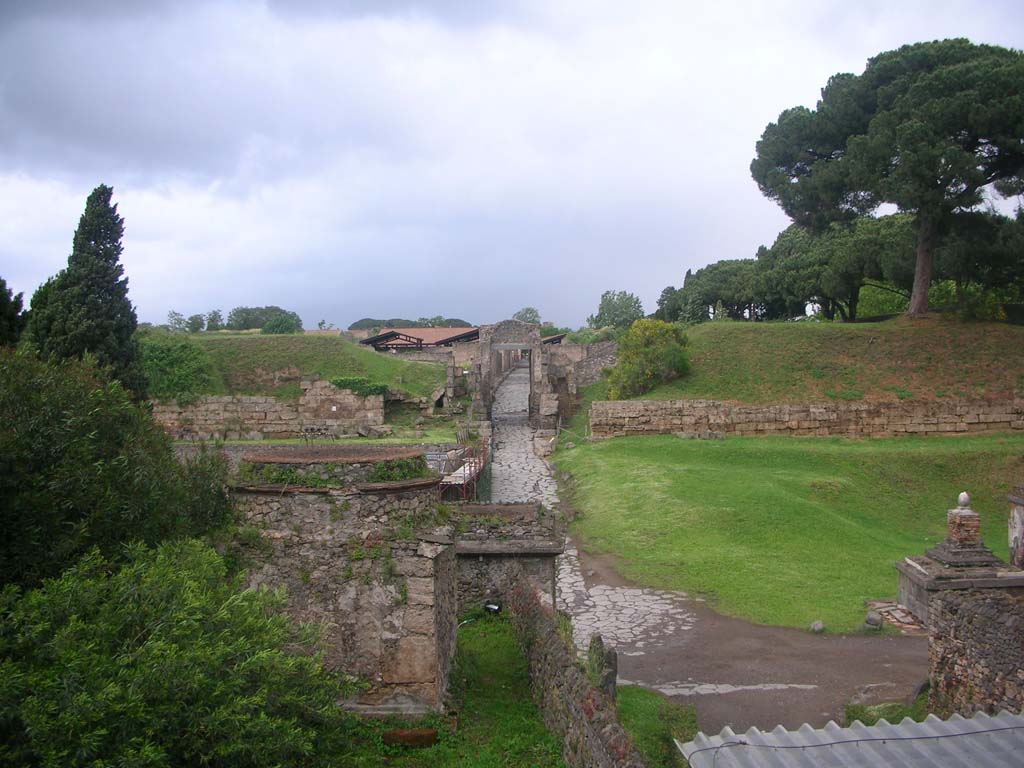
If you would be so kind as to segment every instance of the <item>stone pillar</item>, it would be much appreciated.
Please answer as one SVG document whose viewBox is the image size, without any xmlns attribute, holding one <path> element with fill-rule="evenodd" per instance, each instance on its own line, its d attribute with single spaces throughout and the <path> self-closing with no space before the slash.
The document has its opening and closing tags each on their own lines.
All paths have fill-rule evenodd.
<svg viewBox="0 0 1024 768">
<path fill-rule="evenodd" d="M 1008 535 L 1010 564 L 1018 568 L 1024 568 L 1024 484 L 1018 484 L 1008 498 L 1011 504 Z"/>
</svg>

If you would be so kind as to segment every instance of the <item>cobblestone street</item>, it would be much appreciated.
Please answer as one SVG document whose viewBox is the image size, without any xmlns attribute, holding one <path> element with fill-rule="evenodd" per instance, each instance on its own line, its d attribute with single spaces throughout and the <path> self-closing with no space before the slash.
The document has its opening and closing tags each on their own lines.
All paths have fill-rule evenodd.
<svg viewBox="0 0 1024 768">
<path fill-rule="evenodd" d="M 498 388 L 492 408 L 492 421 L 494 448 L 492 459 L 491 496 L 493 502 L 539 502 L 549 509 L 554 509 L 558 501 L 557 486 L 544 461 L 534 454 L 532 446 L 533 431 L 528 422 L 528 406 L 530 385 L 528 364 L 514 369 Z"/>
<path fill-rule="evenodd" d="M 692 628 L 695 615 L 686 607 L 687 599 L 685 595 L 648 589 L 598 584 L 587 587 L 574 543 L 567 538 L 565 555 L 559 558 L 557 580 L 557 605 L 572 617 L 575 641 L 580 649 L 585 648 L 592 634 L 598 633 L 624 655 L 639 655 L 670 640 L 678 644 L 680 633 Z M 557 486 L 544 460 L 534 454 L 532 446 L 533 431 L 528 424 L 528 406 L 530 386 L 528 362 L 512 370 L 499 387 L 492 408 L 492 421 L 495 446 L 492 461 L 492 500 L 496 502 L 519 502 L 538 501 L 551 509 L 558 503 Z"/>
</svg>

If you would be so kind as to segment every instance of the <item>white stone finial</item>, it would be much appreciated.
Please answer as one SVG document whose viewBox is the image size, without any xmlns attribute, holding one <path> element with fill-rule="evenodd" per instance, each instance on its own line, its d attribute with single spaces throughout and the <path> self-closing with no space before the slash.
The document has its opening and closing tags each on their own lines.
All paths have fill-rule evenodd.
<svg viewBox="0 0 1024 768">
<path fill-rule="evenodd" d="M 964 491 L 959 494 L 958 503 L 961 508 L 965 508 L 969 507 L 970 502 L 970 498 L 967 492 Z"/>
</svg>

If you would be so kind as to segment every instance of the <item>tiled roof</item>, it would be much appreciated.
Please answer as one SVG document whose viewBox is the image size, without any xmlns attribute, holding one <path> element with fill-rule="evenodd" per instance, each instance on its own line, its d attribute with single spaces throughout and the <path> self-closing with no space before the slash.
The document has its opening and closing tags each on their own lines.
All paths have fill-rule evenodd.
<svg viewBox="0 0 1024 768">
<path fill-rule="evenodd" d="M 1003 711 L 992 718 L 980 712 L 969 719 L 955 715 L 945 721 L 931 714 L 922 724 L 907 718 L 895 725 L 884 720 L 867 727 L 858 721 L 845 729 L 830 721 L 823 729 L 814 729 L 807 724 L 792 732 L 780 726 L 766 733 L 754 727 L 739 735 L 727 727 L 717 736 L 706 736 L 700 732 L 692 742 L 675 743 L 693 768 L 840 768 L 887 766 L 902 768 L 924 768 L 934 766 L 945 768 L 1001 768 L 1024 765 L 1024 716 Z"/>
</svg>

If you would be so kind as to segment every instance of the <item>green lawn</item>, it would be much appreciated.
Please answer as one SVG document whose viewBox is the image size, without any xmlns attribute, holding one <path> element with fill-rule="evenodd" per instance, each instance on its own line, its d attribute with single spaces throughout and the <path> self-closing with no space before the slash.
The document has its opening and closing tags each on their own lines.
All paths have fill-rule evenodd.
<svg viewBox="0 0 1024 768">
<path fill-rule="evenodd" d="M 945 536 L 945 510 L 954 505 L 959 491 L 968 490 L 982 519 L 983 538 L 1000 557 L 1007 556 L 1006 494 L 1013 483 L 1024 481 L 1024 433 L 1004 436 L 854 440 L 835 438 L 730 438 L 724 441 L 698 441 L 667 437 L 618 438 L 556 451 L 555 463 L 574 477 L 570 498 L 580 515 L 572 528 L 588 550 L 616 555 L 622 575 L 649 586 L 681 590 L 706 597 L 717 610 L 761 623 L 803 627 L 820 618 L 830 630 L 854 630 L 863 620 L 865 600 L 895 598 L 897 577 L 893 564 L 907 555 L 919 554 Z"/>
<path fill-rule="evenodd" d="M 826 402 L 830 400 L 867 400 L 882 401 L 1012 397 L 1014 389 L 1024 390 L 1024 327 L 998 323 L 964 322 L 949 317 L 932 316 L 918 320 L 900 318 L 880 323 L 853 324 L 804 322 L 798 323 L 756 323 L 725 321 L 704 323 L 688 329 L 691 374 L 643 395 L 639 399 L 708 398 L 753 403 Z"/>
<path fill-rule="evenodd" d="M 547 731 L 531 698 L 526 660 L 518 646 L 511 623 L 502 618 L 482 616 L 459 629 L 456 667 L 452 675 L 452 684 L 457 696 L 461 696 L 457 729 L 444 731 L 438 745 L 424 749 L 386 748 L 379 743 L 380 732 L 396 725 L 368 722 L 359 729 L 357 742 L 342 764 L 362 767 L 395 766 L 406 768 L 539 768 L 562 766 L 560 742 Z M 400 727 L 414 727 L 407 722 Z"/>
</svg>

